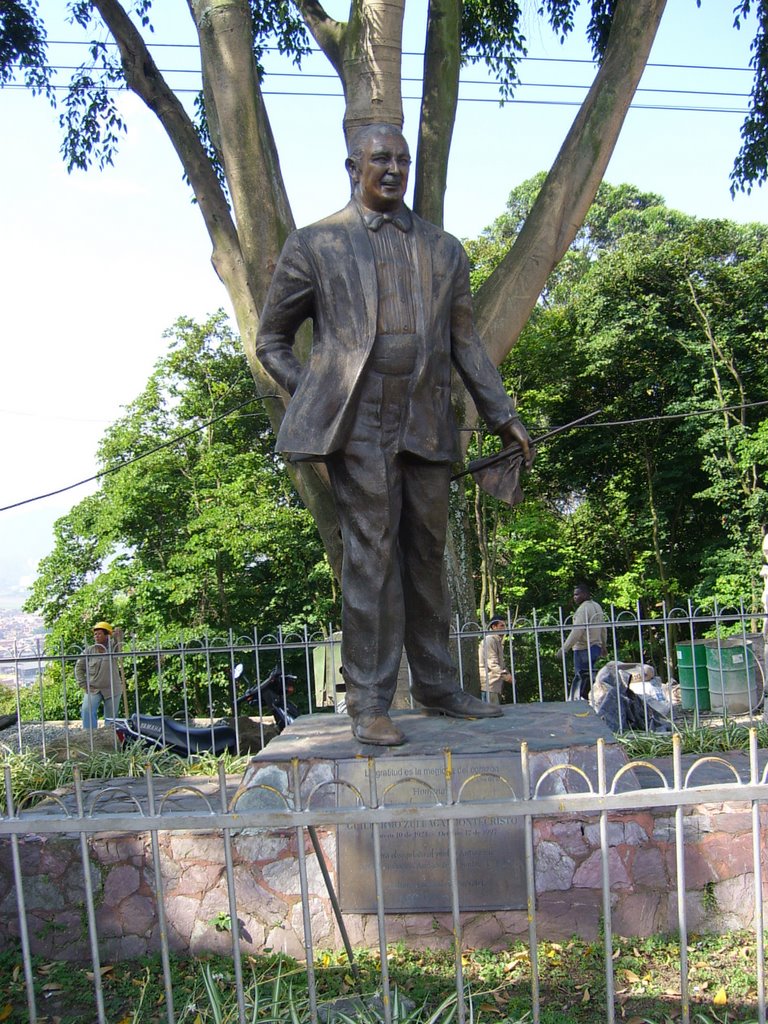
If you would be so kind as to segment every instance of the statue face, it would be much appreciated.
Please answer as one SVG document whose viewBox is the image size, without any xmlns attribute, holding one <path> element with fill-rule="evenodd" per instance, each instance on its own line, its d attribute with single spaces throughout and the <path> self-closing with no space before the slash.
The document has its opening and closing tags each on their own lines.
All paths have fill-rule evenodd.
<svg viewBox="0 0 768 1024">
<path fill-rule="evenodd" d="M 361 158 L 348 160 L 347 166 L 355 186 L 355 193 L 367 208 L 379 212 L 392 212 L 401 206 L 407 185 L 411 160 L 408 145 L 400 132 L 377 132 L 366 140 Z"/>
</svg>

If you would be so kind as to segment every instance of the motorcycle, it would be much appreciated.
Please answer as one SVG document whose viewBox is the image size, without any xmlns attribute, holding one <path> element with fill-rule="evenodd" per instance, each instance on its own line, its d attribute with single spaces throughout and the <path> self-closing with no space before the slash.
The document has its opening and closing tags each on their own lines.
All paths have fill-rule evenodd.
<svg viewBox="0 0 768 1024">
<path fill-rule="evenodd" d="M 218 723 L 207 726 L 191 726 L 167 716 L 154 716 L 135 713 L 128 718 L 109 718 L 106 723 L 113 726 L 118 741 L 123 748 L 137 742 L 164 749 L 185 757 L 195 754 L 208 752 L 218 755 L 226 752 L 237 753 L 238 736 L 234 727 L 226 723 Z M 238 710 L 245 705 L 256 716 L 272 714 L 278 734 L 300 714 L 288 695 L 292 693 L 298 677 L 282 672 L 277 664 L 261 683 L 251 686 L 235 700 Z M 233 669 L 232 678 L 235 686 L 240 678 L 247 682 L 241 662 Z"/>
</svg>

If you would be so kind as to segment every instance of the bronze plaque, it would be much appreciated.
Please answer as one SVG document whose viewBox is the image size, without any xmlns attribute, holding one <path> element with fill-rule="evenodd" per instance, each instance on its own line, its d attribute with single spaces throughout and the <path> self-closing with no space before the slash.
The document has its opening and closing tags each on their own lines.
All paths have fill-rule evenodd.
<svg viewBox="0 0 768 1024">
<path fill-rule="evenodd" d="M 448 822 L 429 818 L 429 803 L 446 803 L 445 763 L 441 757 L 378 757 L 375 762 L 379 805 L 423 806 L 423 819 L 379 825 L 384 909 L 386 913 L 451 911 Z M 456 819 L 455 834 L 459 905 L 461 910 L 498 910 L 526 908 L 523 819 L 490 818 Z M 373 826 L 369 825 L 339 826 L 337 833 L 339 894 L 342 910 L 351 913 L 375 913 L 377 909 L 374 871 Z M 521 768 L 519 755 L 496 753 L 452 756 L 454 800 L 466 780 L 460 802 L 473 803 L 521 794 Z M 337 764 L 339 780 L 357 787 L 367 804 L 370 796 L 367 761 L 342 761 Z M 338 806 L 355 806 L 358 800 L 348 786 L 338 786 Z"/>
</svg>

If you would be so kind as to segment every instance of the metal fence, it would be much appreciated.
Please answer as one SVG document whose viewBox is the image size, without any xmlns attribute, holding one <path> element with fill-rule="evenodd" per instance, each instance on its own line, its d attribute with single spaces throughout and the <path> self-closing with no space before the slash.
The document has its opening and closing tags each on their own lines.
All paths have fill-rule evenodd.
<svg viewBox="0 0 768 1024">
<path fill-rule="evenodd" d="M 297 702 L 302 712 L 344 710 L 341 687 L 339 635 L 331 624 L 322 633 L 302 632 L 237 635 L 167 644 L 146 638 L 130 637 L 121 651 L 107 655 L 120 710 L 173 716 L 182 721 L 210 722 L 234 713 L 239 684 L 233 680 L 234 665 L 244 662 L 246 679 L 260 683 L 274 665 L 297 676 Z M 682 685 L 682 707 L 673 702 L 669 714 L 672 723 L 687 709 L 697 717 L 712 707 L 727 715 L 734 708 L 752 720 L 762 702 L 765 674 L 764 617 L 740 608 L 695 608 L 689 601 L 684 607 L 624 610 L 611 606 L 605 609 L 607 641 L 602 657 L 593 666 L 594 674 L 609 662 L 652 666 L 663 697 L 677 696 L 676 685 Z M 22 723 L 63 723 L 65 745 L 69 742 L 69 725 L 77 725 L 82 692 L 74 673 L 86 646 L 54 649 L 42 638 L 0 643 L 0 713 L 16 713 L 16 743 L 22 747 L 31 741 L 46 748 L 51 732 L 25 733 Z M 571 629 L 571 618 L 561 608 L 557 616 L 508 616 L 508 661 L 514 680 L 505 690 L 506 702 L 559 701 L 568 699 L 574 689 L 571 656 L 561 651 Z M 477 678 L 478 644 L 487 630 L 486 623 L 457 623 L 451 637 L 460 679 L 467 682 Z M 700 657 L 707 645 L 718 667 L 707 679 L 707 665 Z M 407 666 L 398 699 L 408 701 Z M 727 659 L 732 648 L 743 663 L 741 670 Z M 733 700 L 732 676 L 742 698 Z M 12 732 L 6 731 L 0 738 L 7 741 Z"/>
<path fill-rule="evenodd" d="M 141 792 L 124 781 L 87 787 L 76 778 L 72 795 L 57 794 L 41 805 L 28 796 L 14 805 L 10 769 L 4 770 L 8 813 L 0 818 L 0 881 L 7 871 L 4 909 L 14 907 L 25 978 L 28 1020 L 39 1021 L 46 994 L 33 966 L 37 900 L 51 892 L 50 878 L 41 883 L 34 871 L 52 872 L 53 841 L 68 842 L 82 903 L 83 935 L 92 969 L 95 1018 L 106 1022 L 102 974 L 106 950 L 114 950 L 116 906 L 95 862 L 99 842 L 109 847 L 105 863 L 114 868 L 122 836 L 127 838 L 133 872 L 142 850 L 154 942 L 162 960 L 165 989 L 164 1018 L 171 1024 L 178 1019 L 172 966 L 175 902 L 178 898 L 178 864 L 169 863 L 168 843 L 186 833 L 185 857 L 195 850 L 220 863 L 219 906 L 232 928 L 224 937 L 231 955 L 238 1021 L 256 1020 L 256 1009 L 243 975 L 242 955 L 254 947 L 257 896 L 269 903 L 268 895 L 253 884 L 255 836 L 278 837 L 293 850 L 278 877 L 295 898 L 295 925 L 306 964 L 311 1022 L 329 1019 L 317 997 L 315 954 L 329 938 L 318 909 L 319 867 L 330 899 L 338 882 L 337 862 L 326 842 L 344 829 L 367 829 L 372 841 L 371 877 L 375 901 L 363 932 L 359 917 L 346 915 L 332 898 L 334 921 L 352 964 L 366 934 L 379 953 L 382 1017 L 391 1024 L 393 1003 L 388 966 L 388 945 L 396 935 L 397 920 L 386 907 L 384 843 L 393 828 L 432 827 L 442 837 L 448 904 L 443 923 L 453 949 L 458 1022 L 463 1024 L 473 1012 L 466 993 L 462 953 L 478 917 L 466 912 L 459 853 L 459 830 L 498 821 L 521 827 L 523 898 L 519 919 L 524 920 L 528 951 L 526 964 L 532 1021 L 539 1022 L 542 1006 L 538 952 L 552 863 L 559 871 L 567 855 L 551 860 L 552 836 L 581 822 L 581 834 L 594 843 L 587 860 L 597 865 L 593 883 L 603 950 L 604 1004 L 595 1007 L 597 1018 L 612 1022 L 622 1013 L 614 977 L 614 931 L 622 895 L 648 901 L 653 878 L 641 873 L 627 883 L 619 869 L 623 849 L 639 831 L 645 835 L 637 849 L 666 842 L 669 866 L 671 912 L 679 938 L 679 1011 L 687 1024 L 696 1005 L 691 996 L 688 938 L 692 926 L 701 927 L 693 891 L 713 893 L 691 853 L 703 830 L 694 815 L 742 815 L 724 826 L 727 846 L 743 848 L 743 862 L 734 869 L 741 881 L 734 891 L 754 930 L 755 1014 L 765 1022 L 763 902 L 767 782 L 753 731 L 743 770 L 723 756 L 684 761 L 678 741 L 668 769 L 645 761 L 616 768 L 598 741 L 589 770 L 564 762 L 537 766 L 526 744 L 521 747 L 519 782 L 497 775 L 498 795 L 477 801 L 471 794 L 476 775 L 457 785 L 450 751 L 443 752 L 441 771 L 423 799 L 404 801 L 383 767 L 387 761 L 368 760 L 368 787 L 351 787 L 329 778 L 304 775 L 297 759 L 284 765 L 288 787 L 257 781 L 232 793 L 232 782 L 221 773 L 213 789 L 176 781 L 163 789 L 150 771 Z M 714 926 L 727 927 L 727 910 L 720 906 Z M 559 892 L 563 901 L 579 898 L 573 878 L 571 890 Z M 71 955 L 75 928 L 70 927 L 64 939 Z M 351 803 L 337 799 L 340 789 L 355 796 Z M 715 883 L 726 886 L 725 871 L 714 872 Z M 75 885 L 58 873 L 58 888 Z M 637 772 L 647 775 L 643 786 L 637 783 Z"/>
</svg>

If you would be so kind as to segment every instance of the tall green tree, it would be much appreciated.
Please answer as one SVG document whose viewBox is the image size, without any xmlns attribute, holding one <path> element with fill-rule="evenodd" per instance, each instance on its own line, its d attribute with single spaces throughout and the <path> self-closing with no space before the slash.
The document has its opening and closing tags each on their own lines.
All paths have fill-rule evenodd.
<svg viewBox="0 0 768 1024">
<path fill-rule="evenodd" d="M 274 385 L 255 358 L 254 344 L 262 306 L 275 262 L 293 222 L 261 88 L 261 53 L 273 41 L 288 58 L 299 63 L 311 40 L 323 51 L 342 84 L 345 101 L 344 130 L 375 121 L 402 125 L 401 60 L 405 0 L 351 0 L 347 21 L 334 20 L 317 0 L 195 0 L 178 6 L 190 14 L 198 35 L 203 86 L 196 119 L 188 113 L 154 61 L 148 43 L 152 14 L 152 0 L 135 0 L 130 7 L 117 0 L 69 0 L 68 9 L 89 42 L 90 60 L 74 72 L 61 115 L 64 156 L 70 169 L 111 162 L 124 127 L 111 90 L 123 83 L 155 113 L 178 155 L 212 242 L 212 262 L 229 295 L 259 395 L 273 395 Z M 514 343 L 552 269 L 566 251 L 596 192 L 647 60 L 666 0 L 590 0 L 587 32 L 597 61 L 595 78 L 516 244 L 478 296 L 478 320 L 491 356 L 498 365 Z M 503 96 L 511 95 L 517 80 L 517 64 L 527 50 L 522 29 L 524 4 L 465 0 L 430 0 L 426 28 L 422 97 L 414 172 L 416 212 L 440 225 L 462 63 L 483 60 L 498 77 Z M 3 6 L 0 24 L 0 57 L 7 68 L 17 57 L 36 88 L 49 86 L 45 25 L 34 0 L 11 0 Z M 312 513 L 334 569 L 340 570 L 340 538 L 327 478 L 321 467 L 307 463 L 290 468 L 295 486 Z M 475 604 L 462 555 L 463 528 L 460 523 L 449 547 L 455 600 L 467 618 Z M 563 37 L 572 31 L 579 0 L 545 0 L 533 17 L 549 24 Z M 288 397 L 284 395 L 264 402 L 274 429 L 279 425 Z M 457 389 L 457 406 L 471 423 L 474 413 Z"/>
<path fill-rule="evenodd" d="M 178 0 L 197 30 L 203 82 L 196 118 L 191 117 L 158 68 L 148 46 L 152 14 L 152 0 L 69 0 L 68 9 L 89 42 L 90 61 L 75 71 L 61 115 L 65 158 L 70 169 L 111 162 L 124 125 L 114 102 L 113 87 L 125 84 L 155 113 L 177 153 L 211 239 L 213 264 L 232 301 L 245 351 L 260 395 L 271 395 L 275 387 L 255 358 L 254 345 L 261 310 L 275 261 L 293 222 L 261 88 L 261 54 L 269 42 L 298 63 L 312 40 L 323 51 L 344 88 L 344 131 L 372 121 L 402 125 L 401 60 L 405 0 L 350 0 L 348 20 L 334 20 L 317 0 Z M 568 249 L 593 200 L 650 53 L 667 0 L 584 0 L 588 35 L 597 66 L 594 80 L 514 243 L 477 294 L 478 324 L 492 358 L 498 365 L 513 347 L 551 272 Z M 503 97 L 514 93 L 519 59 L 525 55 L 524 13 L 552 27 L 562 38 L 572 32 L 580 0 L 544 0 L 533 10 L 514 0 L 429 0 L 415 170 L 415 207 L 419 214 L 440 225 L 461 66 L 469 61 L 484 61 L 498 78 Z M 17 61 L 31 86 L 53 98 L 46 54 L 46 27 L 35 0 L 6 0 L 0 11 L 0 84 Z M 750 187 L 765 176 L 768 8 L 759 3 L 753 54 L 755 85 L 741 153 L 734 172 L 734 187 Z M 296 488 L 312 513 L 334 569 L 340 566 L 340 540 L 327 479 L 320 467 L 307 463 L 290 468 Z M 475 602 L 465 570 L 466 517 L 458 517 L 448 553 L 456 603 L 466 619 Z M 280 424 L 287 395 L 265 403 L 273 428 Z M 457 407 L 468 426 L 474 425 L 474 410 L 457 388 Z M 753 6 L 752 0 L 739 0 L 734 7 L 735 24 L 740 26 Z"/>
<path fill-rule="evenodd" d="M 540 517 L 528 507 L 505 517 L 496 505 L 486 508 L 486 516 L 503 516 L 492 528 L 497 541 L 495 596 L 509 602 L 525 594 L 541 607 L 562 597 L 574 577 L 585 575 L 603 583 L 603 593 L 622 605 L 694 595 L 698 600 L 758 604 L 758 549 L 768 524 L 764 409 L 752 404 L 768 400 L 768 371 L 762 357 L 768 320 L 764 301 L 768 228 L 696 219 L 668 209 L 658 197 L 639 194 L 633 187 L 603 185 L 582 229 L 590 247 L 577 238 L 572 259 L 563 260 L 547 297 L 528 325 L 504 370 L 524 393 L 528 418 L 546 428 L 599 408 L 613 427 L 588 426 L 558 438 L 542 448 L 528 487 Z M 485 261 L 492 245 L 502 245 L 511 219 L 507 214 L 481 238 L 480 256 Z M 534 180 L 512 195 L 511 209 L 537 185 Z"/>
<path fill-rule="evenodd" d="M 42 561 L 27 607 L 40 610 L 55 639 L 80 641 L 97 618 L 109 617 L 143 637 L 156 635 L 171 639 L 243 632 L 295 624 L 324 625 L 333 615 L 334 580 L 311 518 L 292 489 L 281 463 L 272 452 L 270 425 L 261 401 L 254 399 L 251 376 L 241 356 L 239 342 L 220 312 L 201 325 L 183 317 L 172 328 L 168 353 L 158 363 L 144 390 L 105 434 L 98 453 L 104 475 L 99 489 L 56 523 L 54 551 Z"/>
</svg>

